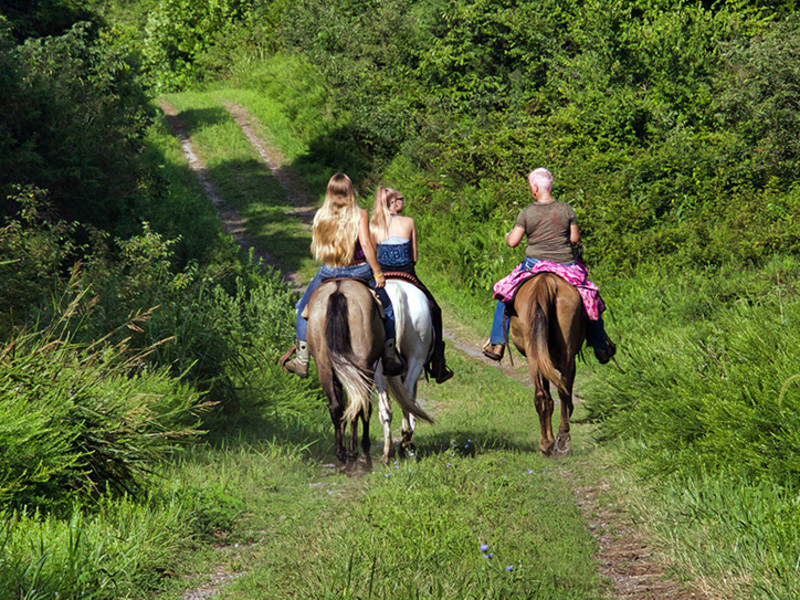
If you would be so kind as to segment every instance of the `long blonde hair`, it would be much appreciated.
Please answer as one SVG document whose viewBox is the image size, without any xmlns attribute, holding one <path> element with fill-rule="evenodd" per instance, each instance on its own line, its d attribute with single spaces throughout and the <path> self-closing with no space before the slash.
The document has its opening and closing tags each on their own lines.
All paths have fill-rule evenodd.
<svg viewBox="0 0 800 600">
<path fill-rule="evenodd" d="M 391 213 L 389 207 L 393 199 L 401 197 L 401 194 L 396 190 L 392 188 L 380 187 L 376 192 L 372 215 L 369 226 L 371 238 L 374 244 L 382 242 L 389 237 L 389 228 L 391 217 Z"/>
<path fill-rule="evenodd" d="M 311 250 L 317 260 L 331 266 L 346 266 L 352 262 L 361 214 L 357 204 L 355 190 L 349 177 L 341 172 L 331 176 L 327 187 L 324 204 L 315 214 L 313 222 Z"/>
</svg>

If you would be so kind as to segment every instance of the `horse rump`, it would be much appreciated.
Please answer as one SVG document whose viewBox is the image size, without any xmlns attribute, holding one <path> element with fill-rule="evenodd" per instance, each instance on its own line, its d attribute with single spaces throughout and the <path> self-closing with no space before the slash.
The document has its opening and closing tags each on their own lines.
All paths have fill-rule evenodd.
<svg viewBox="0 0 800 600">
<path fill-rule="evenodd" d="M 353 350 L 347 297 L 338 288 L 329 297 L 327 307 L 325 330 L 325 338 L 330 360 L 333 367 L 333 371 L 345 390 L 348 400 L 343 420 L 352 422 L 363 410 L 363 415 L 366 420 L 369 414 L 369 394 L 373 383 L 374 373 L 369 366 L 361 365 Z"/>
<path fill-rule="evenodd" d="M 562 379 L 553 363 L 550 349 L 559 347 L 560 343 L 557 338 L 557 333 L 552 326 L 553 322 L 557 323 L 557 286 L 553 275 L 544 274 L 533 278 L 533 284 L 535 288 L 530 299 L 529 309 L 531 313 L 529 319 L 531 329 L 530 334 L 530 339 L 534 347 L 537 367 L 540 375 L 554 384 L 560 391 L 564 391 Z"/>
</svg>

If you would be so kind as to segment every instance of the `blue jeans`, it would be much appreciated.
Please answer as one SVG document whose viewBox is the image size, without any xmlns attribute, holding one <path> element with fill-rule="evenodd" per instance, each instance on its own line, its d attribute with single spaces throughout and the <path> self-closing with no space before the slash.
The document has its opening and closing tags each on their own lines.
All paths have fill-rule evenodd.
<svg viewBox="0 0 800 600">
<path fill-rule="evenodd" d="M 501 301 L 497 301 L 490 337 L 490 345 L 503 344 L 506 342 L 508 334 L 508 321 L 504 322 L 505 310 L 505 303 Z M 587 346 L 596 347 L 602 347 L 606 345 L 606 335 L 602 318 L 596 321 L 586 320 L 586 342 Z M 521 269 L 529 270 L 540 260 L 527 257 L 520 265 Z"/>
<path fill-rule="evenodd" d="M 303 311 L 306 306 L 311 295 L 324 281 L 335 278 L 355 278 L 367 281 L 371 289 L 375 290 L 383 306 L 386 318 L 384 322 L 386 340 L 395 338 L 395 326 L 393 310 L 390 298 L 384 288 L 376 288 L 372 270 L 367 262 L 355 265 L 342 267 L 330 267 L 323 264 L 310 283 L 305 293 L 296 305 L 296 335 L 298 340 L 307 342 L 307 331 L 308 321 L 301 316 Z"/>
</svg>

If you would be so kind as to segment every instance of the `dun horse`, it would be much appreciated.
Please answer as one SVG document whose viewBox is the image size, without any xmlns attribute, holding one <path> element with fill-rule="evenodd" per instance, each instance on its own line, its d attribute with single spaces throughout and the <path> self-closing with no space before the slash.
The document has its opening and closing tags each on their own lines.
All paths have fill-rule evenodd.
<svg viewBox="0 0 800 600">
<path fill-rule="evenodd" d="M 566 455 L 570 448 L 570 418 L 573 411 L 572 393 L 575 374 L 575 360 L 586 335 L 582 319 L 583 303 L 580 295 L 575 287 L 559 277 L 550 273 L 540 273 L 521 285 L 514 300 L 514 308 L 509 327 L 510 337 L 519 352 L 527 357 L 529 374 L 535 389 L 535 403 L 539 417 L 541 434 L 539 444 L 540 452 L 545 456 Z M 561 402 L 561 416 L 557 439 L 553 438 L 552 419 L 554 403 L 550 393 L 550 382 L 556 386 Z"/>
<path fill-rule="evenodd" d="M 405 459 L 406 453 L 414 451 L 413 435 L 417 417 L 432 422 L 431 418 L 416 404 L 417 384 L 420 376 L 433 351 L 434 338 L 429 301 L 424 293 L 412 283 L 400 280 L 390 280 L 386 283 L 386 289 L 392 301 L 396 320 L 397 344 L 407 363 L 406 372 L 401 376 L 390 377 L 384 376 L 380 365 L 376 373 L 376 385 L 379 401 L 379 416 L 384 432 L 384 448 L 382 459 L 386 464 L 395 454 L 391 432 L 392 406 L 389 394 L 400 404 L 403 414 L 401 431 L 402 439 L 399 448 L 400 457 Z"/>
<path fill-rule="evenodd" d="M 335 430 L 335 452 L 337 460 L 337 470 L 352 473 L 371 470 L 369 422 L 371 412 L 370 391 L 374 382 L 375 368 L 383 349 L 385 338 L 380 307 L 373 294 L 364 283 L 351 279 L 337 279 L 324 282 L 312 295 L 308 304 L 308 345 L 316 365 L 321 385 L 329 403 L 329 411 Z M 358 422 L 360 418 L 363 428 L 361 444 L 362 456 L 358 451 Z M 349 442 L 345 448 L 345 435 L 348 422 L 350 426 Z"/>
</svg>

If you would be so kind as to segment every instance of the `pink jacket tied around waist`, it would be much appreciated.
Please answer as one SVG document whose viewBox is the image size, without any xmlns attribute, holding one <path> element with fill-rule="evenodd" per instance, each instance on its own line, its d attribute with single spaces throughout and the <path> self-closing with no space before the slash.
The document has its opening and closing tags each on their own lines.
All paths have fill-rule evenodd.
<svg viewBox="0 0 800 600">
<path fill-rule="evenodd" d="M 522 270 L 520 264 L 509 275 L 495 283 L 493 287 L 494 298 L 506 302 L 513 299 L 515 289 L 525 281 L 538 273 L 547 272 L 553 273 L 576 287 L 582 298 L 589 320 L 598 320 L 605 307 L 602 299 L 599 294 L 597 285 L 587 279 L 588 271 L 581 263 L 566 265 L 548 261 L 539 261 L 529 270 Z"/>
</svg>

